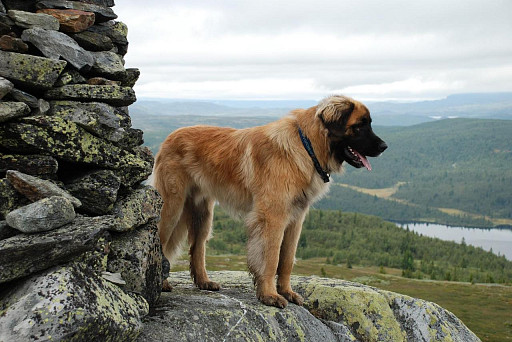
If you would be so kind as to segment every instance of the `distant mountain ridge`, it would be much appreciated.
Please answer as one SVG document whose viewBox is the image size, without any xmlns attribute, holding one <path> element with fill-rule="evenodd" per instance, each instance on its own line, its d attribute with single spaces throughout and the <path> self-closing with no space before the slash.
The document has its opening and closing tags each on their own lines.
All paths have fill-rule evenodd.
<svg viewBox="0 0 512 342">
<path fill-rule="evenodd" d="M 500 93 L 471 93 L 450 95 L 443 99 L 405 103 L 391 102 L 365 102 L 369 108 L 374 118 L 375 125 L 390 126 L 406 126 L 433 121 L 443 118 L 476 118 L 512 120 L 512 92 L 502 92 Z M 293 109 L 300 108 L 307 108 L 315 105 L 318 101 L 310 100 L 195 100 L 173 99 L 146 99 L 142 98 L 130 107 L 131 111 L 136 115 L 191 115 L 200 116 L 281 117 Z"/>
</svg>

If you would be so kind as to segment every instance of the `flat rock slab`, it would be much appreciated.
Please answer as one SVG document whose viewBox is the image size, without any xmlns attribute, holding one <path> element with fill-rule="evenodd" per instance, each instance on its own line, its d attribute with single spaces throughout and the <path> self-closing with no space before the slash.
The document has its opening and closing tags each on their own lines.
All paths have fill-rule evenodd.
<svg viewBox="0 0 512 342">
<path fill-rule="evenodd" d="M 41 274 L 33 276 L 0 295 L 0 307 L 2 311 L 0 318 L 0 341 L 120 341 L 134 341 L 143 327 L 141 321 L 150 308 L 144 298 L 135 294 L 127 294 L 118 286 L 108 281 L 83 264 L 71 263 L 65 266 L 53 268 Z"/>
<path fill-rule="evenodd" d="M 87 217 L 77 216 L 73 222 L 62 227 L 45 233 L 31 234 L 21 234 L 0 241 L 0 283 L 6 282 L 29 275 L 31 274 L 68 261 L 72 258 L 81 254 L 86 251 L 94 249 L 97 242 L 105 230 L 109 229 L 113 222 L 113 217 L 109 216 L 91 217 Z"/>
<path fill-rule="evenodd" d="M 9 121 L 15 118 L 26 116 L 30 113 L 30 107 L 26 104 L 22 102 L 0 102 L 0 123 Z"/>
<path fill-rule="evenodd" d="M 23 86 L 41 89 L 48 89 L 52 87 L 67 64 L 67 62 L 53 59 L 5 51 L 0 50 L 0 76 L 7 78 L 12 82 Z"/>
<path fill-rule="evenodd" d="M 15 52 L 26 53 L 28 50 L 28 45 L 21 40 L 20 38 L 16 38 L 9 35 L 2 35 L 0 38 L 0 49 L 2 50 Z"/>
<path fill-rule="evenodd" d="M 56 196 L 52 196 L 27 205 L 12 211 L 6 215 L 6 220 L 8 225 L 24 233 L 36 233 L 48 231 L 55 229 L 73 221 L 76 216 L 73 205 L 69 200 L 63 197 Z"/>
<path fill-rule="evenodd" d="M 41 0 L 43 1 L 38 1 L 36 7 L 39 9 L 51 8 L 66 9 L 72 9 L 84 11 L 88 12 L 92 12 L 95 14 L 96 22 L 104 22 L 118 18 L 111 8 L 98 5 L 75 1 L 55 0 Z"/>
<path fill-rule="evenodd" d="M 42 13 L 34 13 L 16 10 L 9 10 L 7 13 L 12 20 L 17 24 L 15 25 L 25 28 L 29 28 L 38 27 L 43 29 L 52 30 L 59 30 L 59 22 L 57 19 L 50 15 Z"/>
<path fill-rule="evenodd" d="M 82 202 L 70 194 L 65 190 L 50 181 L 41 179 L 15 170 L 8 170 L 6 173 L 6 177 L 16 190 L 32 201 L 37 201 L 47 197 L 56 196 L 64 197 L 72 203 L 75 208 L 80 207 Z"/>
<path fill-rule="evenodd" d="M 95 74 L 106 77 L 110 79 L 117 80 L 122 80 L 126 78 L 126 72 L 123 61 L 119 55 L 113 52 L 109 51 L 101 51 L 97 52 L 92 52 L 94 59 L 94 64 L 92 70 Z"/>
<path fill-rule="evenodd" d="M 106 51 L 111 50 L 114 46 L 112 41 L 109 37 L 102 34 L 90 31 L 86 31 L 79 33 L 72 35 L 72 36 L 79 45 L 86 49 L 90 51 Z"/>
<path fill-rule="evenodd" d="M 360 341 L 366 342 L 429 341 L 452 341 L 463 342 L 480 341 L 463 323 L 452 314 L 433 303 L 347 281 L 313 277 L 292 277 L 292 287 L 305 298 L 304 308 L 290 303 L 284 310 L 266 306 L 257 301 L 251 278 L 247 272 L 209 272 L 211 280 L 221 282 L 221 290 L 217 292 L 200 291 L 192 285 L 188 272 L 171 273 L 169 280 L 174 287 L 172 292 L 163 293 L 160 300 L 146 319 L 144 329 L 138 341 L 162 341 L 168 335 L 180 341 Z"/>
<path fill-rule="evenodd" d="M 64 32 L 72 33 L 76 33 L 84 31 L 93 25 L 95 21 L 95 13 L 71 9 L 41 9 L 36 12 L 50 15 L 54 17 L 59 21 L 60 25 L 60 30 Z"/>
<path fill-rule="evenodd" d="M 112 85 L 98 85 L 76 84 L 74 85 L 67 85 L 49 90 L 45 95 L 45 98 L 51 100 L 64 100 L 87 101 L 96 101 L 103 102 L 115 106 L 128 106 L 136 101 L 135 91 L 132 88 Z"/>
<path fill-rule="evenodd" d="M 67 35 L 63 33 L 55 31 L 40 29 L 42 28 L 35 27 L 35 28 L 24 30 L 21 36 L 21 40 L 32 43 L 35 46 L 47 57 L 56 60 L 62 58 L 79 70 L 82 69 L 89 70 L 94 64 L 94 58 L 91 53 L 79 46 L 77 42 Z"/>
</svg>

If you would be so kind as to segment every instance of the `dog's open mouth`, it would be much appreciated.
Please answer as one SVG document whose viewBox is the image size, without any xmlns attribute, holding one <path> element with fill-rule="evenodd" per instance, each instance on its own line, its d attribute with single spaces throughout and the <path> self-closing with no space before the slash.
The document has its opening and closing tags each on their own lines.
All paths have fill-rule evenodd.
<svg viewBox="0 0 512 342">
<path fill-rule="evenodd" d="M 363 155 L 351 147 L 347 146 L 345 155 L 350 159 L 346 160 L 353 166 L 359 168 L 364 166 L 368 171 L 371 171 L 372 169 L 371 165 L 367 158 Z"/>
</svg>

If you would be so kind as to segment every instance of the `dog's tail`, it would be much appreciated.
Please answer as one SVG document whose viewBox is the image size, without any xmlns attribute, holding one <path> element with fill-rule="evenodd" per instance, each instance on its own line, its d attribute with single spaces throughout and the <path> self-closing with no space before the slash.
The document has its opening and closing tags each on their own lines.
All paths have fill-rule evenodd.
<svg viewBox="0 0 512 342">
<path fill-rule="evenodd" d="M 187 234 L 187 227 L 182 216 L 184 204 L 184 197 L 183 189 L 178 189 L 179 185 L 176 182 L 172 174 L 174 171 L 167 168 L 163 157 L 159 151 L 155 159 L 155 163 L 152 174 L 148 180 L 152 186 L 156 188 L 162 198 L 164 203 L 162 207 L 158 224 L 158 228 L 163 254 L 170 263 L 172 265 L 177 257 L 181 254 L 183 243 Z"/>
</svg>

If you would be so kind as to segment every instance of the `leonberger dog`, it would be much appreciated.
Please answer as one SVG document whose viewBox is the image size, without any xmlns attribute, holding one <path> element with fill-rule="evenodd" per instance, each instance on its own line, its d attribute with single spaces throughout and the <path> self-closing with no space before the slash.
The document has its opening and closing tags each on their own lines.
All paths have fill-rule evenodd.
<svg viewBox="0 0 512 342">
<path fill-rule="evenodd" d="M 302 306 L 303 298 L 290 287 L 290 277 L 294 263 L 296 250 L 304 219 L 310 205 L 328 191 L 330 173 L 340 173 L 344 162 L 356 168 L 364 167 L 371 170 L 367 157 L 377 157 L 388 147 L 372 130 L 370 113 L 365 105 L 346 96 L 329 96 L 310 109 L 296 109 L 277 121 L 261 126 L 243 129 L 226 128 L 201 125 L 181 128 L 170 134 L 162 144 L 156 157 L 154 169 L 154 185 L 161 195 L 164 202 L 158 227 L 164 256 L 171 262 L 179 254 L 181 242 L 188 236 L 191 275 L 197 287 L 204 290 L 217 291 L 221 285 L 209 279 L 205 267 L 205 245 L 211 235 L 213 212 L 216 201 L 231 214 L 244 220 L 248 232 L 247 255 L 248 268 L 253 277 L 258 300 L 267 305 L 283 308 L 290 302 Z"/>
</svg>

